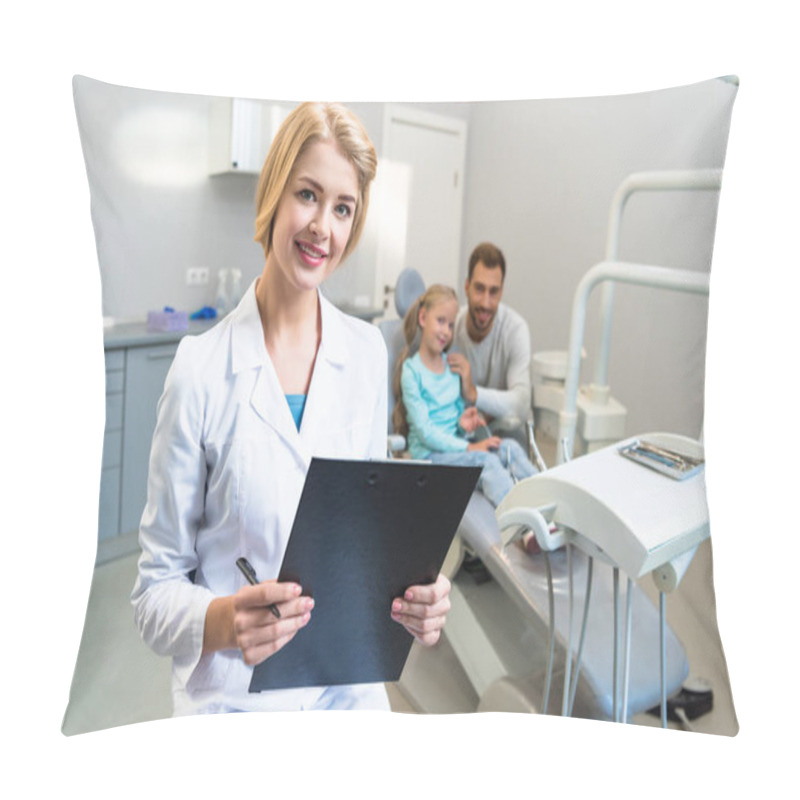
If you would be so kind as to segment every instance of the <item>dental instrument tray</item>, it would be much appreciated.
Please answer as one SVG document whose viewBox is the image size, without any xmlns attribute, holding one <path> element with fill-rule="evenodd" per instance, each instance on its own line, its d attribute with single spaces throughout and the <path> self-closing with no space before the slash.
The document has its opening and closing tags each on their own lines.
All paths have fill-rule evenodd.
<svg viewBox="0 0 800 800">
<path fill-rule="evenodd" d="M 620 454 L 636 462 L 677 480 L 683 480 L 696 474 L 704 468 L 704 459 L 679 452 L 677 450 L 641 439 L 637 439 L 619 448 Z"/>
</svg>

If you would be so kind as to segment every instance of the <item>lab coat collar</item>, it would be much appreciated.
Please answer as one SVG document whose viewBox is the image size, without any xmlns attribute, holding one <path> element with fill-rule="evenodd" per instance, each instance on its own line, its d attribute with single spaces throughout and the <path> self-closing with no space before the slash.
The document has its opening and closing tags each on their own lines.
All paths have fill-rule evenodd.
<svg viewBox="0 0 800 800">
<path fill-rule="evenodd" d="M 256 300 L 255 289 L 257 281 L 253 281 L 238 305 L 231 314 L 231 366 L 233 374 L 266 364 L 269 360 L 264 340 L 263 330 Z"/>
<path fill-rule="evenodd" d="M 327 423 L 327 393 L 332 385 L 333 373 L 338 373 L 350 354 L 346 345 L 345 324 L 343 317 L 322 294 L 318 294 L 321 310 L 322 336 L 314 368 L 300 431 L 298 431 L 266 348 L 256 298 L 254 281 L 231 316 L 231 366 L 234 374 L 249 369 L 259 369 L 250 401 L 252 406 L 260 418 L 278 433 L 299 461 L 307 470 L 311 459 L 311 443 Z"/>
<path fill-rule="evenodd" d="M 270 362 L 264 341 L 263 330 L 256 300 L 255 288 L 258 281 L 254 281 L 231 316 L 232 332 L 232 370 L 234 374 L 247 369 L 263 366 Z M 322 358 L 335 365 L 344 365 L 349 354 L 345 343 L 344 324 L 340 314 L 319 291 L 318 296 L 321 310 L 322 336 L 317 359 Z"/>
</svg>

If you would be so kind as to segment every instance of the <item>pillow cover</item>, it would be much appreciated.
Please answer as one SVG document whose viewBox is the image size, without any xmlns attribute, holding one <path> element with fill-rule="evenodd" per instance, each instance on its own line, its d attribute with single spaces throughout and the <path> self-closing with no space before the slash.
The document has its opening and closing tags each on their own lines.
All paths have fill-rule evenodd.
<svg viewBox="0 0 800 800">
<path fill-rule="evenodd" d="M 74 81 L 75 106 L 90 189 L 105 316 L 106 420 L 98 531 L 98 554 L 84 633 L 63 730 L 71 734 L 171 716 L 170 663 L 146 649 L 134 628 L 129 598 L 136 571 L 138 521 L 142 511 L 156 404 L 182 330 L 165 306 L 189 314 L 217 306 L 229 309 L 264 266 L 261 247 L 252 241 L 256 181 L 270 138 L 293 104 L 168 93 L 117 86 L 78 76 Z M 481 241 L 497 242 L 508 260 L 503 300 L 527 320 L 534 354 L 567 350 L 573 301 L 576 286 L 592 266 L 609 259 L 612 198 L 630 175 L 722 171 L 736 85 L 735 79 L 719 79 L 636 95 L 560 100 L 489 101 L 470 103 L 352 103 L 378 149 L 379 168 L 364 236 L 346 265 L 331 278 L 324 291 L 334 303 L 366 319 L 376 319 L 393 308 L 385 290 L 404 266 L 416 266 L 426 283 L 447 282 L 462 292 L 469 253 Z M 706 296 L 619 285 L 615 290 L 607 383 L 624 413 L 625 435 L 664 431 L 702 440 L 707 306 Z M 615 251 L 617 260 L 705 274 L 710 270 L 719 191 L 679 186 L 662 191 L 646 188 L 627 199 Z M 710 540 L 701 544 L 679 587 L 669 598 L 669 625 L 685 651 L 690 677 L 713 688 L 714 710 L 693 721 L 695 729 L 734 735 L 738 726 L 715 616 Z M 430 712 L 492 710 L 454 650 L 445 641 L 435 652 L 414 650 L 403 678 L 390 694 L 394 709 Z M 602 349 L 599 292 L 588 304 L 583 383 L 592 383 L 594 359 Z M 215 321 L 199 319 L 188 323 L 188 333 L 201 332 Z M 161 312 L 161 330 L 147 329 L 148 312 Z M 516 692 L 528 680 L 511 659 Z M 467 595 L 480 587 L 467 575 L 461 589 Z M 655 717 L 640 712 L 634 722 L 658 725 Z M 537 415 L 540 432 L 547 441 L 546 414 Z M 653 596 L 652 582 L 642 580 L 640 590 Z"/>
</svg>

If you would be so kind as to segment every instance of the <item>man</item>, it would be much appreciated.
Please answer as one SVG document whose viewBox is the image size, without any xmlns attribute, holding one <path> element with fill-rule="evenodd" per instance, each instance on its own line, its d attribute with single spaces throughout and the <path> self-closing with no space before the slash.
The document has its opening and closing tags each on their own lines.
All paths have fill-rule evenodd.
<svg viewBox="0 0 800 800">
<path fill-rule="evenodd" d="M 491 243 L 482 243 L 475 248 L 470 256 L 465 287 L 467 305 L 460 310 L 455 323 L 452 352 L 448 358 L 451 369 L 461 376 L 463 394 L 468 403 L 474 403 L 486 419 L 493 434 L 518 438 L 527 447 L 525 424 L 531 416 L 530 337 L 528 325 L 521 315 L 501 302 L 506 268 L 505 259 L 501 250 Z"/>
</svg>

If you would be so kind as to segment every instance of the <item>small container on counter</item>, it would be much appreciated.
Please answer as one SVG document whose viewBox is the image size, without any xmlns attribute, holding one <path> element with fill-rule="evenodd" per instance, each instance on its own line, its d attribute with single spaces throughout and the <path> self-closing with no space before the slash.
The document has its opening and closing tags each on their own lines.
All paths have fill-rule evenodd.
<svg viewBox="0 0 800 800">
<path fill-rule="evenodd" d="M 177 311 L 169 307 L 165 307 L 162 311 L 148 311 L 147 324 L 148 331 L 179 331 L 188 329 L 188 313 L 184 311 Z"/>
</svg>

